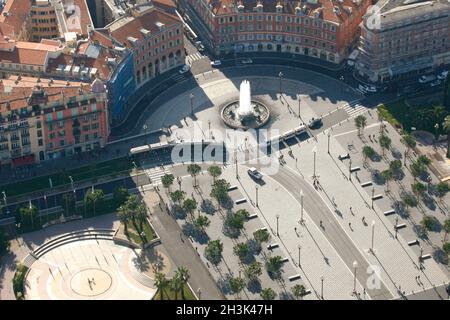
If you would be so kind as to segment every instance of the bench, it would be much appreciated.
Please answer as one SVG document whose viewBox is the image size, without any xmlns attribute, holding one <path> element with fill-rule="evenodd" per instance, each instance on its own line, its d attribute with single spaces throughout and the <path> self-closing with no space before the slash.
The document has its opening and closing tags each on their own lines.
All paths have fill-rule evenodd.
<svg viewBox="0 0 450 320">
<path fill-rule="evenodd" d="M 377 194 L 379 195 L 375 195 L 371 198 L 374 200 L 380 199 L 384 197 L 383 196 L 382 194 Z"/>
<path fill-rule="evenodd" d="M 267 249 L 270 250 L 274 249 L 279 247 L 279 244 L 275 243 L 273 244 L 271 244 L 267 245 Z"/>
<path fill-rule="evenodd" d="M 400 223 L 402 224 L 398 224 L 395 226 L 395 230 L 396 228 L 398 230 L 406 227 L 406 224 L 404 223 Z"/>
<path fill-rule="evenodd" d="M 338 156 L 338 159 L 342 161 L 342 160 L 350 158 L 350 157 L 349 153 L 345 154 L 342 154 Z"/>
<path fill-rule="evenodd" d="M 361 187 L 365 187 L 370 186 L 373 184 L 372 181 L 366 181 L 368 182 L 361 183 Z"/>
<path fill-rule="evenodd" d="M 235 201 L 236 206 L 238 204 L 239 204 L 247 202 L 247 199 L 245 198 L 241 198 L 243 199 L 239 199 Z"/>
<path fill-rule="evenodd" d="M 290 258 L 286 257 L 282 259 L 282 262 L 285 263 L 289 261 L 289 259 Z"/>
<path fill-rule="evenodd" d="M 420 257 L 422 260 L 423 260 L 431 258 L 431 254 L 425 254 Z"/>
<path fill-rule="evenodd" d="M 238 186 L 234 185 L 232 186 L 230 186 L 227 191 L 229 192 L 234 190 L 238 189 Z"/>
<path fill-rule="evenodd" d="M 386 211 L 384 213 L 385 216 L 389 216 L 390 215 L 395 214 L 395 210 L 393 209 Z"/>
<path fill-rule="evenodd" d="M 416 239 L 413 240 L 408 242 L 409 247 L 410 246 L 417 245 L 419 244 L 419 241 Z"/>
<path fill-rule="evenodd" d="M 255 213 L 250 215 L 249 214 L 248 220 L 253 219 L 258 217 L 259 216 Z"/>
<path fill-rule="evenodd" d="M 300 274 L 296 274 L 296 275 L 291 276 L 287 279 L 289 279 L 289 281 L 293 281 L 297 280 L 301 278 Z"/>
<path fill-rule="evenodd" d="M 359 171 L 361 170 L 359 166 L 355 166 L 357 167 L 353 167 L 349 170 L 352 172 Z"/>
</svg>

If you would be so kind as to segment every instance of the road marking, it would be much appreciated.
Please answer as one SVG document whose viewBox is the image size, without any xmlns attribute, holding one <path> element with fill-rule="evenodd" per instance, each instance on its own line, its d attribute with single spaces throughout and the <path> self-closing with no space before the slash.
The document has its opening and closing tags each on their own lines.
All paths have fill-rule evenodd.
<svg viewBox="0 0 450 320">
<path fill-rule="evenodd" d="M 186 63 L 191 65 L 194 61 L 200 60 L 206 58 L 206 56 L 202 55 L 202 54 L 198 52 L 187 56 L 186 59 L 188 63 Z"/>
<path fill-rule="evenodd" d="M 156 167 L 151 169 L 146 169 L 145 172 L 148 177 L 150 180 L 152 185 L 155 186 L 163 183 L 161 178 L 168 172 L 160 167 Z"/>
</svg>

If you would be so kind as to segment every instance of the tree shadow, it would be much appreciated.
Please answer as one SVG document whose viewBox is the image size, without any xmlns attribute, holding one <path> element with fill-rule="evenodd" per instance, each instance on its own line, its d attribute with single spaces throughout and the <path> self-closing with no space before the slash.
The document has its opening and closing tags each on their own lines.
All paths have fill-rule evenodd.
<svg viewBox="0 0 450 320">
<path fill-rule="evenodd" d="M 248 281 L 247 287 L 248 291 L 252 293 L 260 293 L 262 289 L 261 281 L 259 280 Z"/>
<path fill-rule="evenodd" d="M 393 178 L 398 181 L 400 181 L 404 179 L 405 175 L 404 171 L 401 169 L 399 169 L 394 172 L 393 173 Z"/>
<path fill-rule="evenodd" d="M 178 205 L 174 205 L 172 208 L 172 212 L 174 216 L 177 220 L 182 220 L 186 219 L 187 215 L 187 213 Z"/>
<path fill-rule="evenodd" d="M 284 291 L 279 294 L 279 299 L 282 300 L 295 300 L 295 299 L 292 293 Z"/>
<path fill-rule="evenodd" d="M 394 158 L 400 160 L 398 159 L 403 159 L 403 155 L 399 150 L 395 148 L 391 148 L 391 154 Z"/>
<path fill-rule="evenodd" d="M 433 211 L 435 211 L 437 207 L 436 204 L 436 203 L 432 197 L 428 194 L 426 193 L 422 196 L 422 200 L 425 206 L 429 209 Z"/>
<path fill-rule="evenodd" d="M 417 224 L 413 226 L 413 230 L 417 237 L 422 240 L 428 240 L 428 233 L 426 229 L 421 225 L 417 225 Z"/>
<path fill-rule="evenodd" d="M 447 254 L 440 248 L 435 248 L 435 249 L 432 254 L 433 259 L 438 263 L 445 264 L 443 265 L 448 265 L 449 263 L 449 258 Z"/>
<path fill-rule="evenodd" d="M 233 293 L 231 291 L 231 290 L 229 282 L 233 278 L 232 274 L 228 273 L 222 277 L 222 278 L 217 281 L 218 286 L 220 289 L 225 295 Z"/>
<path fill-rule="evenodd" d="M 241 231 L 240 230 L 233 227 L 229 226 L 227 222 L 225 221 L 222 228 L 222 231 L 224 235 L 230 238 L 232 238 L 234 239 L 239 237 L 241 233 Z"/>
<path fill-rule="evenodd" d="M 191 237 L 198 243 L 201 244 L 206 244 L 208 243 L 210 239 L 208 235 L 200 230 L 199 230 L 191 223 L 186 223 L 182 225 L 182 231 L 186 236 Z"/>
<path fill-rule="evenodd" d="M 230 210 L 233 208 L 234 204 L 233 199 L 232 201 L 231 197 L 226 197 L 226 198 L 220 201 L 220 206 L 225 209 Z"/>
<path fill-rule="evenodd" d="M 249 250 L 249 254 L 250 253 L 253 255 L 258 255 L 261 253 L 262 249 L 262 247 L 260 243 L 258 243 L 255 239 L 251 239 L 247 241 L 248 246 Z"/>
<path fill-rule="evenodd" d="M 385 180 L 382 176 L 379 170 L 375 169 L 373 171 L 372 169 L 371 175 L 373 183 L 375 183 L 377 185 L 383 185 L 385 184 Z"/>
<path fill-rule="evenodd" d="M 370 158 L 371 161 L 374 162 L 380 162 L 382 160 L 382 156 L 375 151 L 375 152 Z"/>
<path fill-rule="evenodd" d="M 392 203 L 392 207 L 399 216 L 404 219 L 408 218 L 410 216 L 405 205 L 402 201 L 397 200 Z"/>
<path fill-rule="evenodd" d="M 209 215 L 213 215 L 217 210 L 212 201 L 208 199 L 202 201 L 200 208 L 201 211 Z"/>
</svg>

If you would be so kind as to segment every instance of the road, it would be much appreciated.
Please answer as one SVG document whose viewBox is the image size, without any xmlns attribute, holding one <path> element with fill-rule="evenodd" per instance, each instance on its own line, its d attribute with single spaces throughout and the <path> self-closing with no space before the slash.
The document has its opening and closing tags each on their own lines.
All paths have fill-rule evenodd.
<svg viewBox="0 0 450 320">
<path fill-rule="evenodd" d="M 369 264 L 352 241 L 340 226 L 332 212 L 324 202 L 315 189 L 302 178 L 298 175 L 281 166 L 279 172 L 270 176 L 288 190 L 291 190 L 293 195 L 300 204 L 300 193 L 295 190 L 303 190 L 304 195 L 303 200 L 304 208 L 316 224 L 320 227 L 320 221 L 322 221 L 324 228 L 320 229 L 350 270 L 353 270 L 353 262 L 358 261 L 358 270 L 368 270 Z M 366 289 L 372 299 L 383 300 L 392 299 L 393 296 L 382 282 L 379 289 Z M 364 287 L 369 281 L 369 274 L 365 272 L 357 272 L 357 279 Z"/>
</svg>

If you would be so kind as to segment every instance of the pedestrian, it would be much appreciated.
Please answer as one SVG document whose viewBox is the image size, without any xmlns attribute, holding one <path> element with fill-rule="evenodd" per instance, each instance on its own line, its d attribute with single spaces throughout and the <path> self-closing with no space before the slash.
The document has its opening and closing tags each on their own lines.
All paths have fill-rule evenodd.
<svg viewBox="0 0 450 320">
<path fill-rule="evenodd" d="M 351 230 L 352 226 L 351 228 L 351 223 L 349 221 L 349 227 Z"/>
</svg>

